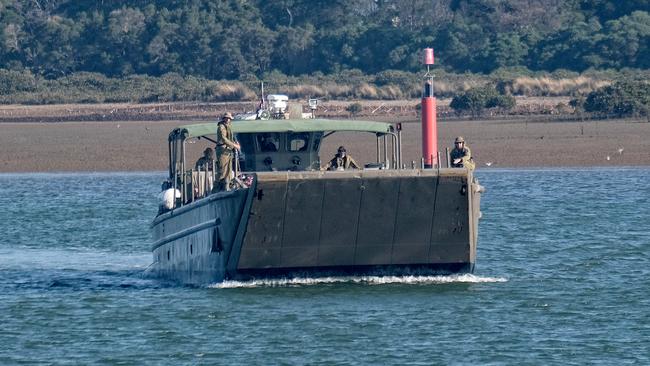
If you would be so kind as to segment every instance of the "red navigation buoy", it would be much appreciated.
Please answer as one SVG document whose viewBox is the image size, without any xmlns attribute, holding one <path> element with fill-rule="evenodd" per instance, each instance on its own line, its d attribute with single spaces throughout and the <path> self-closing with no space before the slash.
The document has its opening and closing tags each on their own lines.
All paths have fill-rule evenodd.
<svg viewBox="0 0 650 366">
<path fill-rule="evenodd" d="M 424 160 L 425 168 L 432 168 L 433 166 L 438 164 L 437 147 L 437 130 L 436 107 L 436 100 L 433 94 L 433 87 L 431 83 L 427 81 L 424 88 L 424 92 L 421 103 L 422 133 L 422 156 Z"/>
<path fill-rule="evenodd" d="M 438 160 L 437 131 L 436 104 L 436 100 L 434 96 L 432 76 L 428 73 L 429 65 L 434 64 L 434 54 L 432 48 L 425 48 L 424 62 L 427 67 L 427 75 L 428 79 L 425 83 L 421 103 L 422 133 L 422 156 L 425 168 L 431 168 L 435 165 L 439 164 Z"/>
</svg>

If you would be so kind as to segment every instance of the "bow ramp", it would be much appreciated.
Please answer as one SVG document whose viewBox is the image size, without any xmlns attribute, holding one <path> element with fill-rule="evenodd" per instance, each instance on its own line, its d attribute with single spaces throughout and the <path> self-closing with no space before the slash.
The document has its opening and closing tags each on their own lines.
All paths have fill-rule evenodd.
<svg viewBox="0 0 650 366">
<path fill-rule="evenodd" d="M 296 271 L 327 270 L 351 272 L 365 272 L 371 269 L 387 270 L 412 269 L 450 272 L 471 271 L 475 260 L 480 188 L 473 180 L 470 172 L 464 169 L 419 170 L 332 172 L 278 172 L 258 173 L 245 234 L 239 248 L 234 248 L 229 262 L 236 265 L 235 277 Z"/>
</svg>

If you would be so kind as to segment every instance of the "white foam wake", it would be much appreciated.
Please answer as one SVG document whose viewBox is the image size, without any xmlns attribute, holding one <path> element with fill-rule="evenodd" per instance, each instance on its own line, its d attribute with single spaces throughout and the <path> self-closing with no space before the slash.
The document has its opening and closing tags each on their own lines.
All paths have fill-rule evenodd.
<svg viewBox="0 0 650 366">
<path fill-rule="evenodd" d="M 461 274 L 459 275 L 437 276 L 338 276 L 311 278 L 289 278 L 267 279 L 261 279 L 246 281 L 226 281 L 219 283 L 210 285 L 209 288 L 219 288 L 224 289 L 237 288 L 280 287 L 308 286 L 315 285 L 345 283 L 358 284 L 378 285 L 389 284 L 406 284 L 410 285 L 464 283 L 490 283 L 507 282 L 507 279 L 502 277 L 484 277 L 471 274 Z"/>
</svg>

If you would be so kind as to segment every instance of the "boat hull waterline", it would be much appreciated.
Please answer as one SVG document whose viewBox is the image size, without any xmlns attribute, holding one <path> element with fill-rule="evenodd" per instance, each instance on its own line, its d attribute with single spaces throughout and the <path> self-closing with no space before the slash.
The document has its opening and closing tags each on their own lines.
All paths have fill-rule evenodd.
<svg viewBox="0 0 650 366">
<path fill-rule="evenodd" d="M 152 224 L 154 243 L 152 247 L 154 262 L 149 269 L 155 276 L 182 283 L 198 285 L 216 283 L 226 280 L 245 280 L 276 277 L 315 277 L 337 275 L 417 275 L 471 273 L 475 264 L 481 188 L 468 169 L 406 169 L 393 171 L 371 170 L 333 172 L 306 171 L 300 172 L 257 172 L 249 188 L 216 193 L 158 216 Z"/>
</svg>

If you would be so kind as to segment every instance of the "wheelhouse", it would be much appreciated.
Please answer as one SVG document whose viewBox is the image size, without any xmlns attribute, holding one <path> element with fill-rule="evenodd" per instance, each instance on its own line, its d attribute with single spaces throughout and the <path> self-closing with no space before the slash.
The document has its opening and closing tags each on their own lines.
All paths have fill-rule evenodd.
<svg viewBox="0 0 650 366">
<path fill-rule="evenodd" d="M 321 164 L 319 153 L 323 140 L 334 133 L 347 131 L 354 132 L 365 132 L 376 135 L 376 161 L 365 164 L 366 169 L 402 169 L 400 133 L 389 123 L 367 121 L 345 120 L 305 119 L 303 120 L 276 120 L 232 121 L 232 129 L 242 148 L 242 152 L 235 160 L 235 174 L 242 172 L 275 171 L 291 171 L 320 170 Z M 168 139 L 169 155 L 169 183 L 181 191 L 181 205 L 189 203 L 194 200 L 208 195 L 215 179 L 216 167 L 205 169 L 195 169 L 193 162 L 187 155 L 187 144 L 205 140 L 212 144 L 216 143 L 217 122 L 181 126 L 171 131 Z"/>
</svg>

